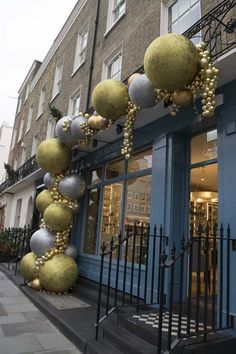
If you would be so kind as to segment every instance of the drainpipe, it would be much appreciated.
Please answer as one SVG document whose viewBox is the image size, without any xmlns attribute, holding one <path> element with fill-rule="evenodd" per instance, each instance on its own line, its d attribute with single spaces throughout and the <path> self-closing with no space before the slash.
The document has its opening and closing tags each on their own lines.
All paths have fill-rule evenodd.
<svg viewBox="0 0 236 354">
<path fill-rule="evenodd" d="M 88 87 L 86 103 L 86 113 L 89 109 L 89 104 L 91 89 L 92 74 L 93 70 L 94 60 L 95 49 L 97 33 L 98 20 L 99 16 L 100 0 L 97 0 L 96 13 L 95 21 L 94 23 L 95 25 L 93 38 L 92 47 L 91 60 L 89 69 L 88 82 Z"/>
</svg>

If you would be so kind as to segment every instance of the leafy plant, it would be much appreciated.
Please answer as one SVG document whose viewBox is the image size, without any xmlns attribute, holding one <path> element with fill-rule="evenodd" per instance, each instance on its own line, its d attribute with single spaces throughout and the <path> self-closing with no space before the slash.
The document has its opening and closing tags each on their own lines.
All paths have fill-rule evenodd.
<svg viewBox="0 0 236 354">
<path fill-rule="evenodd" d="M 57 122 L 61 119 L 63 115 L 56 107 L 51 105 L 50 103 L 49 105 L 50 113 L 54 118 L 56 122 Z"/>
<path fill-rule="evenodd" d="M 8 179 L 10 180 L 14 180 L 16 176 L 16 171 L 8 164 L 4 163 L 4 167 L 6 171 Z"/>
</svg>

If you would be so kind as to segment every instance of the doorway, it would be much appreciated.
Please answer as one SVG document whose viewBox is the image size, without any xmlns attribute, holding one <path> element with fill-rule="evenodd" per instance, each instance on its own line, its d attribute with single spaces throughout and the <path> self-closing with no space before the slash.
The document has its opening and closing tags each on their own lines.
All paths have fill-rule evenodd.
<svg viewBox="0 0 236 354">
<path fill-rule="evenodd" d="M 199 263 L 198 262 L 198 246 L 199 242 L 194 242 L 193 245 L 192 272 L 192 296 L 197 297 L 197 283 L 200 277 L 200 295 L 204 293 L 206 278 L 208 285 L 208 293 L 211 294 L 212 290 L 212 278 L 213 258 L 217 253 L 213 246 L 213 234 L 217 232 L 218 218 L 218 174 L 217 151 L 217 130 L 216 129 L 194 136 L 191 140 L 191 155 L 190 178 L 189 214 L 189 223 L 194 237 L 198 237 L 199 233 L 199 225 L 202 230 L 201 239 L 201 243 L 200 262 L 201 266 L 198 270 Z M 209 229 L 209 248 L 207 254 L 205 246 L 206 228 L 207 226 Z M 205 268 L 206 261 L 206 257 L 208 257 L 208 269 Z"/>
</svg>

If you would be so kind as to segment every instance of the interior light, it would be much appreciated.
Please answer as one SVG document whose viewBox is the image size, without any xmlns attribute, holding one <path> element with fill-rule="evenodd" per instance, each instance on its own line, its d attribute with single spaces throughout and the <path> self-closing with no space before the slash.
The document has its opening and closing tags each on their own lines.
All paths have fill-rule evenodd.
<svg viewBox="0 0 236 354">
<path fill-rule="evenodd" d="M 203 177 L 202 176 L 201 181 L 205 181 L 205 178 Z"/>
</svg>

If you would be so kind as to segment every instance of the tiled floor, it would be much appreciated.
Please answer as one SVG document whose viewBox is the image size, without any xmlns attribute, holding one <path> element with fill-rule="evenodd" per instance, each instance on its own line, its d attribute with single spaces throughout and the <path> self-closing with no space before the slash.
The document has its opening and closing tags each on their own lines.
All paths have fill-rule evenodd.
<svg viewBox="0 0 236 354">
<path fill-rule="evenodd" d="M 56 328 L 28 299 L 1 271 L 0 274 L 0 354 L 39 354 L 43 353 L 54 354 L 81 354 L 82 352 L 75 348 L 75 346 L 63 335 Z"/>
</svg>

